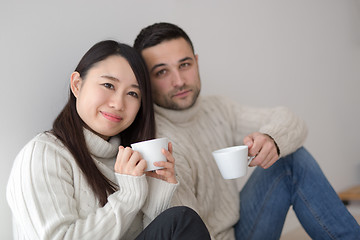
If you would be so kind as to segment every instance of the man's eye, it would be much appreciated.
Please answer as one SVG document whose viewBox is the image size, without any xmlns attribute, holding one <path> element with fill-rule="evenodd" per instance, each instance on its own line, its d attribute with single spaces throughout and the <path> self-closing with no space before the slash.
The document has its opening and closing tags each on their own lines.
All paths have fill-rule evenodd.
<svg viewBox="0 0 360 240">
<path fill-rule="evenodd" d="M 161 70 L 157 72 L 156 71 L 156 76 L 160 76 L 164 75 L 167 71 L 164 69 Z"/>
<path fill-rule="evenodd" d="M 127 94 L 133 97 L 138 98 L 139 98 L 139 94 L 136 92 L 130 92 Z"/>
<path fill-rule="evenodd" d="M 185 68 L 191 65 L 188 63 L 182 63 L 180 66 L 180 68 Z"/>
<path fill-rule="evenodd" d="M 114 85 L 109 83 L 104 83 L 103 86 L 110 89 L 114 89 Z"/>
</svg>

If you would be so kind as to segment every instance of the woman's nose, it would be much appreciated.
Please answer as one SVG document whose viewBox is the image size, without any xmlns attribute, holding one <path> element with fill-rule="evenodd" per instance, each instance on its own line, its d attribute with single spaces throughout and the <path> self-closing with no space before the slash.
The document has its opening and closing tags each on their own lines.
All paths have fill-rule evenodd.
<svg viewBox="0 0 360 240">
<path fill-rule="evenodd" d="M 121 111 L 123 111 L 125 107 L 125 102 L 123 96 L 120 95 L 122 94 L 114 94 L 111 99 L 110 104 L 110 106 L 116 110 Z"/>
</svg>

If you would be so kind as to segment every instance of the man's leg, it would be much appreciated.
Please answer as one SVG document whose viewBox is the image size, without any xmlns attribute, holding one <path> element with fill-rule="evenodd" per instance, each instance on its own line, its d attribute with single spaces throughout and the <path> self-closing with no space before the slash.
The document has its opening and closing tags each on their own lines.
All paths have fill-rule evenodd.
<svg viewBox="0 0 360 240">
<path fill-rule="evenodd" d="M 155 239 L 160 240 L 204 240 L 210 240 L 210 236 L 208 231 L 204 223 L 196 212 L 190 208 L 181 206 L 167 209 L 163 212 L 150 223 L 136 239 L 137 240 L 151 240 Z"/>
<path fill-rule="evenodd" d="M 316 162 L 313 158 L 303 147 L 296 151 L 296 152 L 278 160 L 273 166 L 266 170 L 259 168 L 255 170 L 242 190 L 240 194 L 240 219 L 235 227 L 235 231 L 237 239 L 279 239 L 289 207 L 292 205 L 295 212 L 300 222 L 309 235 L 314 239 L 360 239 L 360 228 L 355 220 L 347 210 L 329 183 Z"/>
</svg>

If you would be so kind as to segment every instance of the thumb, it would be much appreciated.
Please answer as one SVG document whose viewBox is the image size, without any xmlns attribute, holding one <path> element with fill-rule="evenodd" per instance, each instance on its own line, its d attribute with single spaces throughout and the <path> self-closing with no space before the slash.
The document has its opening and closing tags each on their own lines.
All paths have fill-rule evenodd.
<svg viewBox="0 0 360 240">
<path fill-rule="evenodd" d="M 247 136 L 246 136 L 243 141 L 244 145 L 247 145 L 249 149 L 253 146 L 253 138 L 251 134 Z"/>
</svg>

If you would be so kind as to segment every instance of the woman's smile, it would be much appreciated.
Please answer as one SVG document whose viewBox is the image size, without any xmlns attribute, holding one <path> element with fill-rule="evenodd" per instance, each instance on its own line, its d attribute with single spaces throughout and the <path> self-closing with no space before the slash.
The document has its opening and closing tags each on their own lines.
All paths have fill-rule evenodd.
<svg viewBox="0 0 360 240">
<path fill-rule="evenodd" d="M 107 119 L 114 122 L 120 122 L 123 118 L 120 116 L 113 114 L 105 112 L 101 112 L 103 111 L 99 112 Z"/>
</svg>

